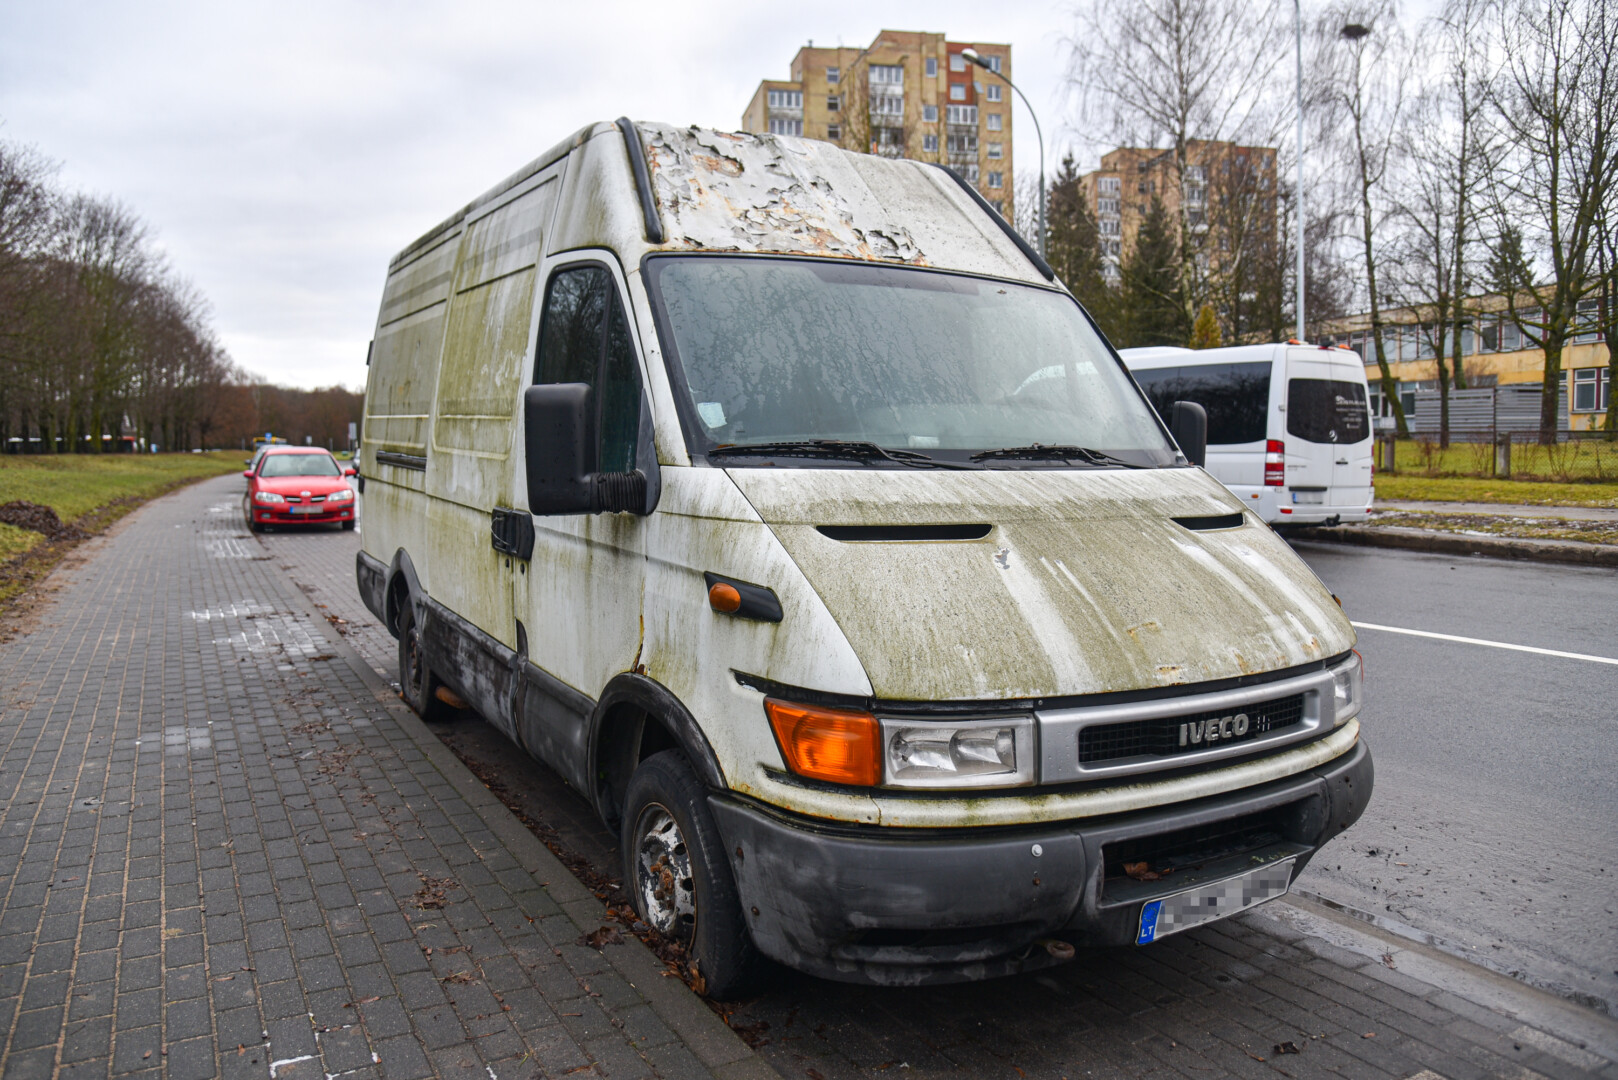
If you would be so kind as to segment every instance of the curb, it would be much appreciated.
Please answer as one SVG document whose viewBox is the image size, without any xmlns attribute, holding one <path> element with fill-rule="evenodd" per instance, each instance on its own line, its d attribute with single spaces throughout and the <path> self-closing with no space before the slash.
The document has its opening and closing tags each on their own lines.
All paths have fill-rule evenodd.
<svg viewBox="0 0 1618 1080">
<path fill-rule="evenodd" d="M 1593 544 L 1574 541 L 1514 539 L 1479 537 L 1412 528 L 1344 525 L 1330 528 L 1307 527 L 1290 530 L 1286 538 L 1336 544 L 1413 550 L 1437 554 L 1492 557 L 1511 560 L 1547 562 L 1595 567 L 1618 567 L 1618 546 Z"/>
<path fill-rule="evenodd" d="M 545 889 L 582 936 L 608 922 L 601 902 L 501 803 L 399 698 L 396 692 L 328 621 L 296 583 L 287 578 L 286 599 L 303 610 L 361 682 L 488 827 L 529 872 L 548 882 Z M 778 1080 L 779 1074 L 679 979 L 665 978 L 666 967 L 634 936 L 625 933 L 622 946 L 604 947 L 600 953 L 689 1051 L 720 1080 Z"/>
</svg>

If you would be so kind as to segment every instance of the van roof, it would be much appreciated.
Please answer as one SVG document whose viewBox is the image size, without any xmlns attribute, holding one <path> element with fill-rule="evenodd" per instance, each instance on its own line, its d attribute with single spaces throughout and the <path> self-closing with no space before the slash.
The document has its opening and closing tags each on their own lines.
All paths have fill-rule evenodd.
<svg viewBox="0 0 1618 1080">
<path fill-rule="evenodd" d="M 1127 367 L 1146 369 L 1170 366 L 1193 366 L 1207 364 L 1249 362 L 1270 362 L 1286 357 L 1290 360 L 1312 360 L 1321 362 L 1363 366 L 1359 355 L 1351 350 L 1337 347 L 1280 343 L 1262 343 L 1198 350 L 1170 347 L 1148 347 L 1125 349 L 1119 351 Z"/>
<path fill-rule="evenodd" d="M 956 270 L 1047 285 L 1045 278 L 1007 233 L 993 210 L 981 207 L 956 179 L 940 168 L 920 162 L 851 152 L 824 141 L 643 122 L 636 123 L 665 240 L 649 244 L 638 228 L 592 239 L 615 250 L 631 265 L 648 251 L 714 251 L 811 255 Z M 622 133 L 615 124 L 590 124 L 530 162 L 407 247 L 392 261 L 395 268 L 482 208 L 566 156 L 613 155 L 614 162 L 580 162 L 586 172 L 611 171 L 623 179 L 594 189 L 628 206 L 639 202 Z M 608 227 L 639 223 L 637 213 L 588 215 Z M 577 224 L 558 218 L 558 232 L 577 232 Z"/>
</svg>

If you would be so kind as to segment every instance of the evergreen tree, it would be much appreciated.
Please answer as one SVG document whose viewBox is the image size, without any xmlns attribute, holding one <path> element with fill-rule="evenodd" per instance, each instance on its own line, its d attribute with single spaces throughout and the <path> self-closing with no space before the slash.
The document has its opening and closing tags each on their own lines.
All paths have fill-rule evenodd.
<svg viewBox="0 0 1618 1080">
<path fill-rule="evenodd" d="M 1119 335 L 1122 345 L 1129 347 L 1156 346 L 1185 346 L 1191 335 L 1184 307 L 1178 261 L 1178 240 L 1176 223 L 1158 197 L 1154 196 L 1123 267 L 1121 297 L 1123 332 Z"/>
<path fill-rule="evenodd" d="M 1219 348 L 1222 343 L 1218 319 L 1211 305 L 1204 304 L 1200 309 L 1192 328 L 1190 347 L 1194 349 Z"/>
<path fill-rule="evenodd" d="M 1079 181 L 1079 174 L 1070 152 L 1065 157 L 1049 191 L 1047 214 L 1047 259 L 1061 280 L 1090 313 L 1107 336 L 1117 340 L 1119 308 L 1117 292 L 1104 278 L 1101 242 L 1097 221 Z"/>
</svg>

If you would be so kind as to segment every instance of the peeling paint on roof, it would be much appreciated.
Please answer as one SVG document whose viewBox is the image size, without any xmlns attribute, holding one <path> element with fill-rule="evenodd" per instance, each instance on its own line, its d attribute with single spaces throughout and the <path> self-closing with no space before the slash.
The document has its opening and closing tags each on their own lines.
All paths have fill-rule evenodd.
<svg viewBox="0 0 1618 1080">
<path fill-rule="evenodd" d="M 699 127 L 680 128 L 654 123 L 640 123 L 655 195 L 669 239 L 666 248 L 813 255 L 958 269 L 1025 278 L 1027 262 L 999 235 L 997 226 L 974 207 L 963 206 L 926 164 L 849 153 L 828 143 L 784 136 L 721 132 Z"/>
</svg>

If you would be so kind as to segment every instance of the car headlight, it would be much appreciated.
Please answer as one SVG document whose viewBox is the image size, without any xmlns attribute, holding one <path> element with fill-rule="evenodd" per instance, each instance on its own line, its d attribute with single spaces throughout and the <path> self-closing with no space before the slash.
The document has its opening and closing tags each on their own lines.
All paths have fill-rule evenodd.
<svg viewBox="0 0 1618 1080">
<path fill-rule="evenodd" d="M 1363 700 L 1363 662 L 1356 650 L 1349 660 L 1332 671 L 1334 694 L 1334 723 L 1340 726 L 1360 711 Z"/>
<path fill-rule="evenodd" d="M 285 499 L 282 495 L 271 492 L 260 491 L 254 494 L 254 501 L 259 503 L 270 504 L 277 504 L 284 503 Z"/>
<path fill-rule="evenodd" d="M 327 503 L 347 501 L 353 499 L 354 495 L 353 491 L 345 488 L 331 493 L 326 498 Z"/>
<path fill-rule="evenodd" d="M 885 783 L 890 786 L 928 788 L 1001 787 L 1028 785 L 1035 782 L 1034 721 L 1027 716 L 953 722 L 920 722 L 891 718 L 880 718 Z"/>
</svg>

